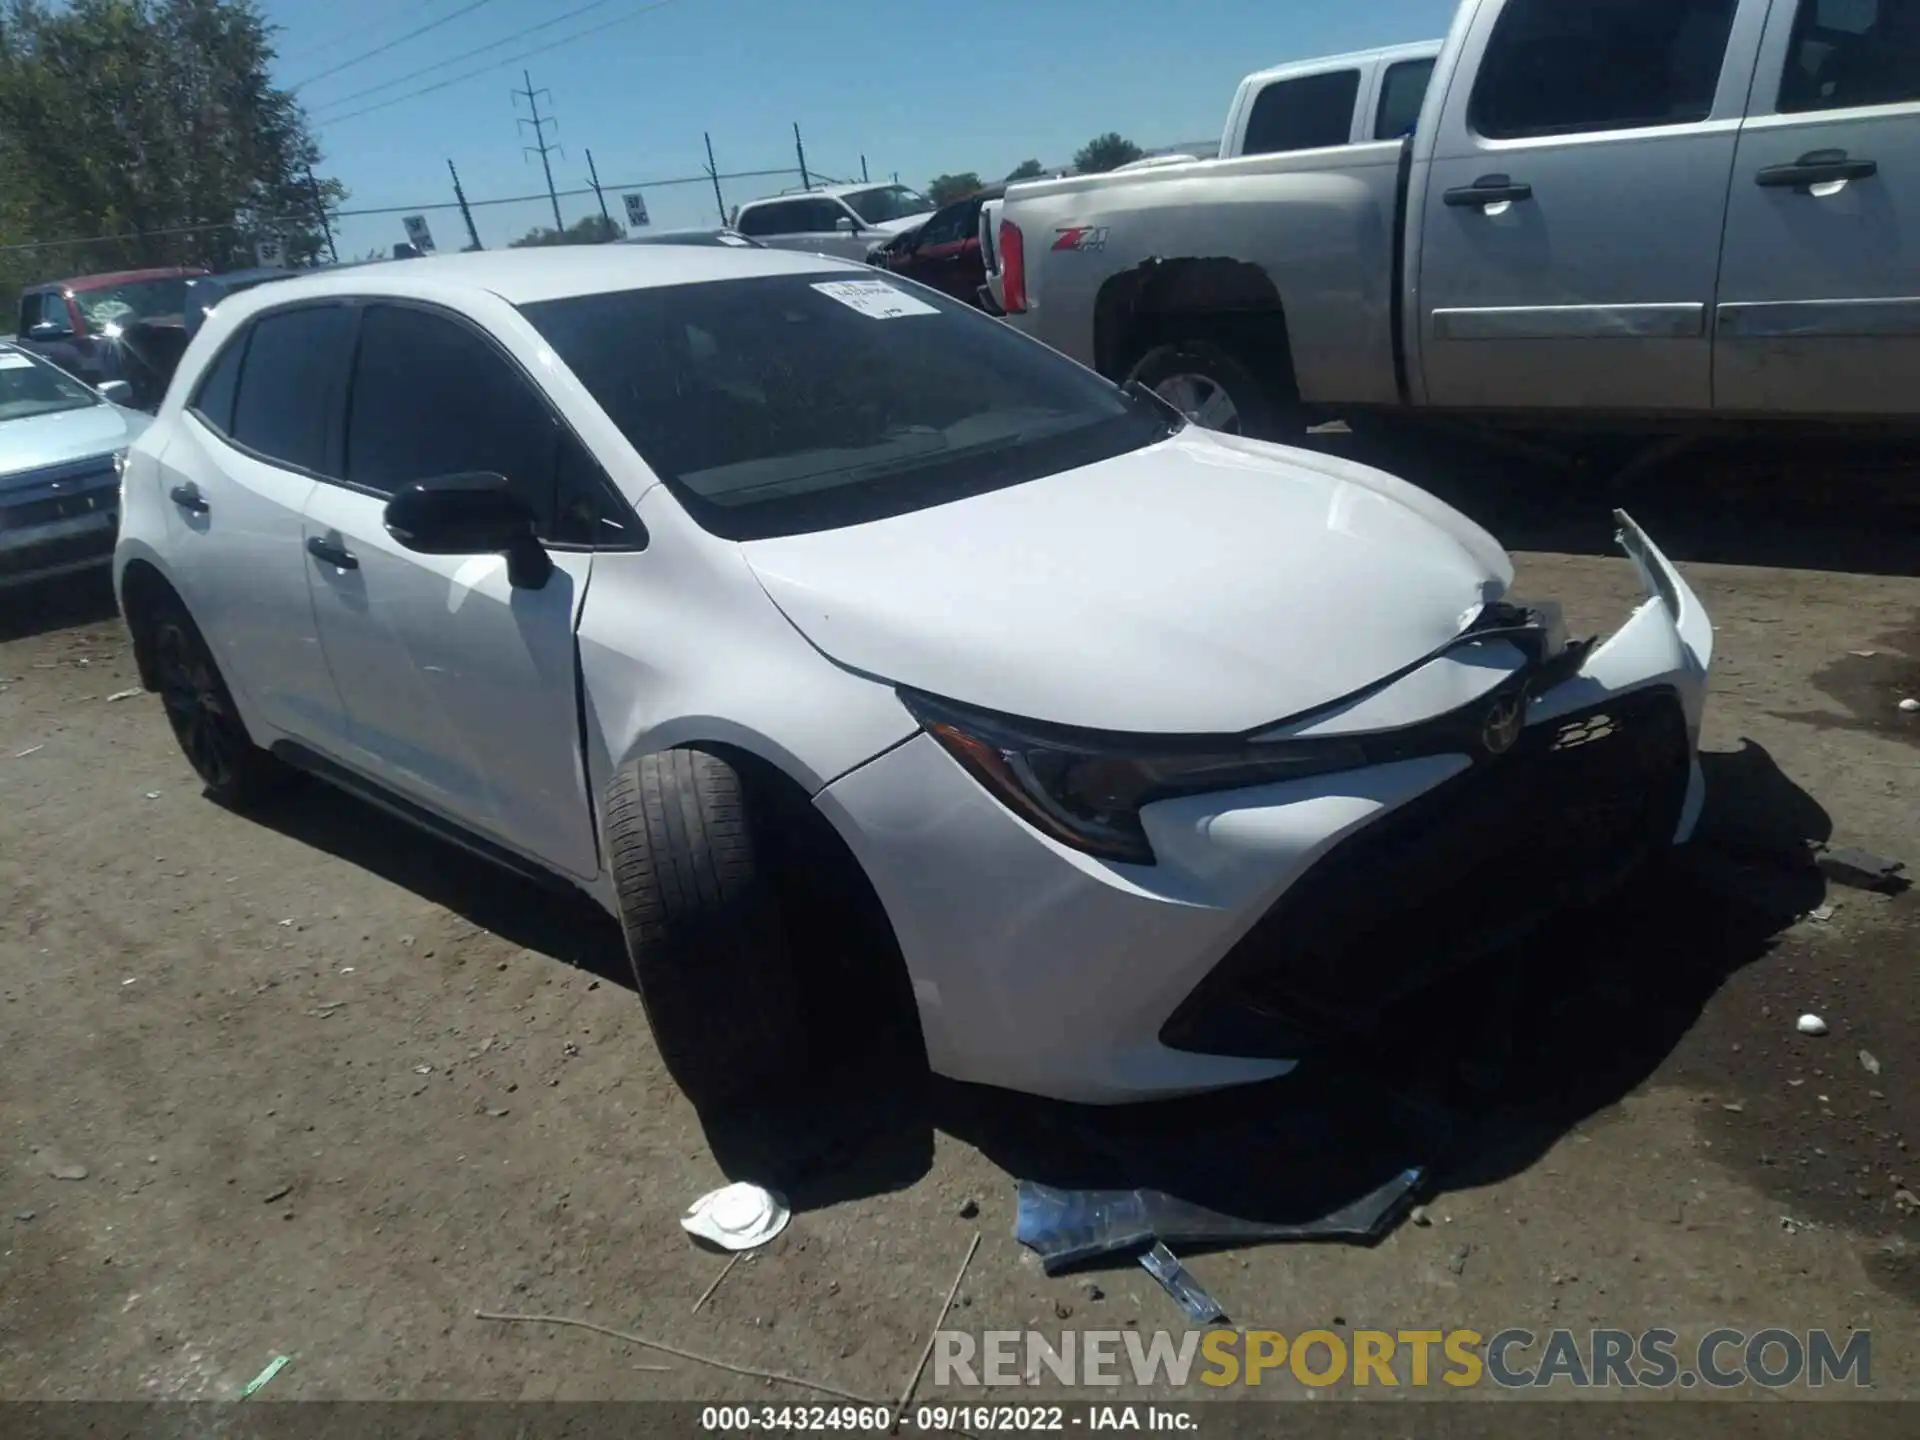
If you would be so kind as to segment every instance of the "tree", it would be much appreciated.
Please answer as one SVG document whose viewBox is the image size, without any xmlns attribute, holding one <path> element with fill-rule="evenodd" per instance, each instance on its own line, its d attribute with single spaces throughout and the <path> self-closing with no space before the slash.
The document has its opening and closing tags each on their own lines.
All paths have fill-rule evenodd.
<svg viewBox="0 0 1920 1440">
<path fill-rule="evenodd" d="M 339 204 L 347 192 L 336 179 L 308 179 L 321 156 L 298 101 L 269 78 L 274 53 L 267 24 L 252 0 L 75 0 L 56 9 L 39 0 L 11 0 L 0 14 L 0 211 L 9 241 L 89 241 L 0 254 L 0 289 L 69 274 L 150 265 L 199 263 L 218 268 L 253 264 L 256 241 L 277 236 L 291 264 L 311 264 L 324 250 L 323 208 Z"/>
<path fill-rule="evenodd" d="M 928 184 L 928 197 L 937 208 L 977 192 L 983 188 L 983 183 L 977 172 L 962 172 L 958 174 L 943 174 L 936 177 Z"/>
<path fill-rule="evenodd" d="M 523 248 L 544 246 L 605 243 L 622 238 L 626 233 L 624 227 L 599 214 L 591 214 L 557 232 L 549 227 L 536 227 L 518 240 L 510 241 L 510 248 Z"/>
<path fill-rule="evenodd" d="M 1099 173 L 1108 172 L 1142 157 L 1144 152 L 1139 147 L 1116 132 L 1109 132 L 1092 140 L 1074 156 L 1074 169 L 1082 173 Z"/>
<path fill-rule="evenodd" d="M 1041 177 L 1044 173 L 1044 168 L 1038 159 L 1028 159 L 1023 161 L 1005 177 L 1008 183 Z"/>
</svg>

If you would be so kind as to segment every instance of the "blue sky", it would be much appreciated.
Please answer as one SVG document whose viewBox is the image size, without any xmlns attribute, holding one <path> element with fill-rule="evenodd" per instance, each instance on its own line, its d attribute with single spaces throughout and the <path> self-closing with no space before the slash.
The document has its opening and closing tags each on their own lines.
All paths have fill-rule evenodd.
<svg viewBox="0 0 1920 1440">
<path fill-rule="evenodd" d="M 794 166 L 792 123 L 800 122 L 811 168 L 828 176 L 857 178 L 862 153 L 872 174 L 922 186 L 938 172 L 973 170 L 992 180 L 1029 156 L 1062 164 L 1093 134 L 1116 129 L 1147 148 L 1218 136 L 1236 79 L 1251 69 L 1314 55 L 1442 36 L 1454 10 L 1453 0 L 1392 0 L 1304 5 L 1261 0 L 975 0 L 959 3 L 863 0 L 606 0 L 516 40 L 507 37 L 588 4 L 590 0 L 326 0 L 260 0 L 279 31 L 278 80 L 299 90 L 325 154 L 324 170 L 349 186 L 348 210 L 451 203 L 450 157 L 471 200 L 530 195 L 545 188 L 538 160 L 523 156 L 512 97 L 524 63 L 560 124 L 549 133 L 558 188 L 584 187 L 589 148 L 617 216 L 621 186 L 700 174 L 709 130 L 722 172 Z M 655 228 L 715 221 L 711 186 L 699 184 L 643 187 Z M 475 209 L 482 241 L 492 247 L 552 219 L 546 199 Z M 404 238 L 398 215 L 346 218 L 338 229 L 342 259 Z M 724 181 L 728 204 L 799 183 L 792 176 Z M 428 212 L 438 247 L 455 249 L 466 240 L 457 211 Z M 596 207 L 590 194 L 561 200 L 569 223 Z M 447 21 L 364 61 L 356 58 L 445 16 Z M 382 103 L 451 79 L 458 82 L 387 106 Z"/>
</svg>

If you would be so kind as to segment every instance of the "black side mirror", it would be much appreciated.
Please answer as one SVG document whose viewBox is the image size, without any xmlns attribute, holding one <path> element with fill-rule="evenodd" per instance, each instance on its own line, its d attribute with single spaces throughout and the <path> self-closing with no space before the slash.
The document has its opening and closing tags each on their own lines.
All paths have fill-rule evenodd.
<svg viewBox="0 0 1920 1440">
<path fill-rule="evenodd" d="M 540 589 L 553 573 L 552 560 L 536 537 L 538 517 L 502 475 L 482 472 L 432 478 L 411 483 L 392 496 L 385 508 L 384 521 L 389 534 L 404 547 L 422 554 L 451 555 L 505 554 L 510 583 L 519 588 Z"/>
</svg>

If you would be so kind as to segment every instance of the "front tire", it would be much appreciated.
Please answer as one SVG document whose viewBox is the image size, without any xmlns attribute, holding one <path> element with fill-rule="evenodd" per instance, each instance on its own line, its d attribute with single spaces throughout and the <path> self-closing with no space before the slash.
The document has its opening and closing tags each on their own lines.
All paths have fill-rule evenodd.
<svg viewBox="0 0 1920 1440">
<path fill-rule="evenodd" d="M 766 836 L 755 834 L 756 818 L 737 769 L 711 752 L 683 748 L 645 757 L 623 769 L 608 789 L 607 846 L 631 963 L 658 1049 L 668 1069 L 697 1109 L 723 1106 L 792 1073 L 805 1057 L 808 1028 L 797 970 L 789 948 Z"/>
<path fill-rule="evenodd" d="M 170 595 L 156 605 L 143 626 L 151 657 L 153 677 L 175 737 L 210 798 L 239 809 L 283 787 L 289 772 L 265 750 L 254 744 L 206 640 L 181 602 Z"/>
</svg>

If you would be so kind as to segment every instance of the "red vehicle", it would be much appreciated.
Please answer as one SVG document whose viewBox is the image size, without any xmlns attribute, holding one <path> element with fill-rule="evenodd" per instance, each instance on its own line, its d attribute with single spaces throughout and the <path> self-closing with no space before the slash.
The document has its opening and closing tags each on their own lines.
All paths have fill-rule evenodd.
<svg viewBox="0 0 1920 1440">
<path fill-rule="evenodd" d="M 39 354 L 91 385 L 119 378 L 129 381 L 142 408 L 159 399 L 147 382 L 158 375 L 160 390 L 185 344 L 187 281 L 211 273 L 205 269 L 176 267 L 90 275 L 28 287 L 21 294 L 15 343 Z"/>
<path fill-rule="evenodd" d="M 985 266 L 980 247 L 979 218 L 982 205 L 1005 194 L 1004 185 L 987 188 L 938 209 L 919 227 L 870 252 L 868 263 L 912 279 L 978 306 L 980 290 L 985 281 Z"/>
</svg>

